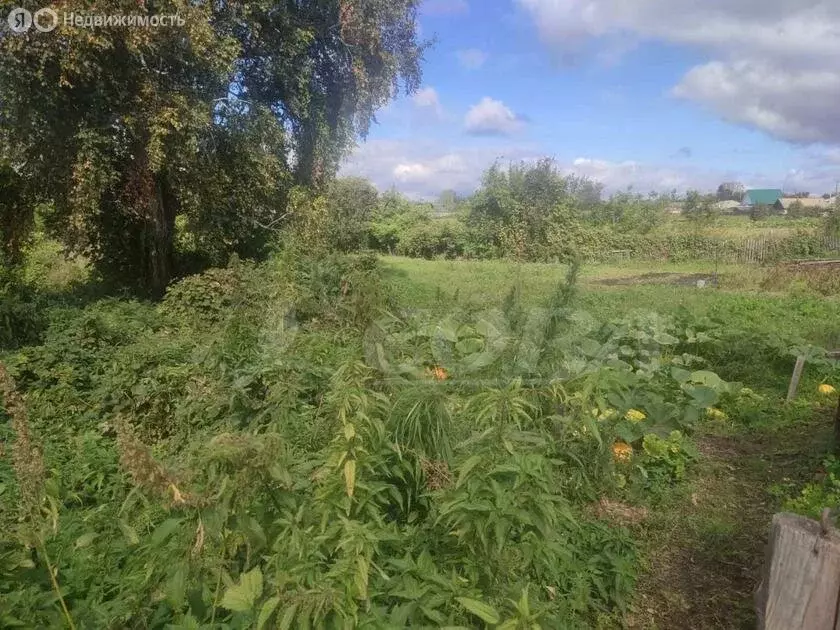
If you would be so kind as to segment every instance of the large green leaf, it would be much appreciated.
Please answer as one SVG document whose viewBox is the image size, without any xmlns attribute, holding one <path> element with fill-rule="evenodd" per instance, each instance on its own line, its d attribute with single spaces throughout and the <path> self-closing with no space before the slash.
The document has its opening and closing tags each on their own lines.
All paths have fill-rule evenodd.
<svg viewBox="0 0 840 630">
<path fill-rule="evenodd" d="M 298 608 L 298 604 L 294 603 L 289 606 L 285 609 L 281 618 L 278 625 L 278 630 L 288 630 L 291 626 L 294 620 Z"/>
<path fill-rule="evenodd" d="M 167 519 L 156 528 L 151 537 L 151 544 L 156 547 L 162 545 L 177 530 L 181 523 L 181 519 Z"/>
<path fill-rule="evenodd" d="M 681 384 L 688 382 L 691 378 L 692 374 L 690 371 L 680 368 L 676 367 L 672 367 L 671 372 L 672 378 Z"/>
<path fill-rule="evenodd" d="M 447 341 L 454 343 L 458 341 L 458 323 L 451 318 L 446 318 L 438 323 L 435 329 L 435 336 L 441 337 Z"/>
<path fill-rule="evenodd" d="M 483 349 L 484 345 L 483 341 L 481 339 L 473 337 L 467 337 L 459 340 L 456 344 L 456 350 L 463 355 L 479 352 Z"/>
<path fill-rule="evenodd" d="M 266 600 L 261 609 L 257 621 L 256 630 L 261 630 L 268 622 L 279 604 L 280 598 L 275 596 Z"/>
<path fill-rule="evenodd" d="M 247 612 L 252 610 L 257 599 L 262 594 L 263 588 L 263 574 L 258 566 L 251 571 L 242 575 L 239 582 L 233 585 L 226 590 L 221 602 L 221 606 L 229 610 L 236 612 Z"/>
<path fill-rule="evenodd" d="M 710 387 L 703 385 L 684 385 L 683 387 L 692 399 L 695 404 L 701 407 L 711 407 L 718 401 L 718 394 L 716 390 Z"/>
<path fill-rule="evenodd" d="M 498 624 L 500 620 L 500 615 L 493 607 L 480 601 L 463 597 L 459 597 L 455 599 L 468 611 L 489 624 Z"/>
<path fill-rule="evenodd" d="M 182 607 L 186 598 L 186 590 L 189 567 L 187 562 L 179 562 L 169 579 L 166 586 L 166 593 L 167 599 L 174 609 L 178 610 Z"/>
<path fill-rule="evenodd" d="M 718 375 L 713 372 L 704 370 L 701 370 L 692 372 L 690 378 L 691 382 L 706 386 L 717 391 L 720 391 L 726 387 L 726 383 Z"/>
</svg>

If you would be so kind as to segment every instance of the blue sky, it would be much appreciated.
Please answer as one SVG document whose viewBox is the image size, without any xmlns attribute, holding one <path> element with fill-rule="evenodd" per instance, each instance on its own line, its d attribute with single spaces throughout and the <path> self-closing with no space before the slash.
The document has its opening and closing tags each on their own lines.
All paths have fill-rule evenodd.
<svg viewBox="0 0 840 630">
<path fill-rule="evenodd" d="M 833 190 L 840 175 L 840 115 L 834 113 L 840 100 L 840 3 L 831 0 L 487 0 L 426 0 L 420 11 L 421 35 L 438 39 L 427 53 L 421 91 L 401 97 L 377 114 L 378 123 L 345 164 L 343 173 L 367 176 L 381 188 L 393 186 L 414 197 L 431 198 L 447 187 L 466 193 L 474 189 L 483 170 L 495 159 L 506 161 L 553 156 L 564 169 L 600 180 L 612 191 L 632 186 L 639 192 L 715 188 L 723 181 L 738 180 L 749 186 L 779 187 L 821 193 Z"/>
</svg>

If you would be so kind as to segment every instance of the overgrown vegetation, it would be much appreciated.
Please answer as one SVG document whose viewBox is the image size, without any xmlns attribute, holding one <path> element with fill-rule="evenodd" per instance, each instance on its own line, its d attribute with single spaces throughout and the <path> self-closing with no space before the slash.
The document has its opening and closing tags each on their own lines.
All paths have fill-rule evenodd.
<svg viewBox="0 0 840 630">
<path fill-rule="evenodd" d="M 774 413 L 777 384 L 800 340 L 793 335 L 772 340 L 692 315 L 615 314 L 602 321 L 581 311 L 577 266 L 572 266 L 549 294 L 535 302 L 520 280 L 494 305 L 441 298 L 432 311 L 412 310 L 385 285 L 375 257 L 316 254 L 309 258 L 295 247 L 261 265 L 239 260 L 173 285 L 160 305 L 109 299 L 48 308 L 42 342 L 5 354 L 4 402 L 11 423 L 0 425 L 8 456 L 0 460 L 0 492 L 8 509 L 2 511 L 0 609 L 4 625 L 100 627 L 404 627 L 409 626 L 610 627 L 631 609 L 640 551 L 631 525 L 597 517 L 592 504 L 654 506 L 687 480 L 698 456 L 692 437 L 701 426 L 757 426 Z M 811 351 L 821 369 L 809 377 L 830 381 L 834 364 Z"/>
</svg>

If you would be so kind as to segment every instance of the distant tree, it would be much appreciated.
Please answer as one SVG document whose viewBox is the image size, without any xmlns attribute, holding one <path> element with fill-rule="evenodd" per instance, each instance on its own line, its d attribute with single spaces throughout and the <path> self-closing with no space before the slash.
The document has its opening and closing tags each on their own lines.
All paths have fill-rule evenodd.
<svg viewBox="0 0 840 630">
<path fill-rule="evenodd" d="M 793 198 L 801 199 L 804 198 L 809 198 L 811 193 L 807 192 L 796 192 L 791 194 L 787 195 L 788 197 Z"/>
<path fill-rule="evenodd" d="M 580 203 L 584 210 L 597 205 L 601 202 L 604 189 L 604 185 L 585 176 L 578 177 L 573 175 L 568 177 L 568 189 L 570 194 Z"/>
<path fill-rule="evenodd" d="M 481 187 L 472 198 L 468 222 L 482 240 L 502 249 L 505 255 L 527 256 L 545 245 L 549 225 L 554 222 L 572 219 L 577 213 L 579 203 L 573 193 L 580 180 L 563 175 L 553 159 L 546 158 L 533 163 L 516 163 L 504 168 L 497 162 L 484 173 Z"/>
<path fill-rule="evenodd" d="M 327 231 L 330 244 L 340 251 L 348 252 L 367 247 L 369 222 L 379 199 L 378 191 L 370 181 L 359 177 L 338 178 L 331 182 L 326 191 L 329 212 L 327 216 L 328 227 Z"/>
<path fill-rule="evenodd" d="M 706 228 L 712 226 L 718 219 L 720 215 L 720 211 L 716 206 L 716 197 L 712 195 L 704 195 L 695 190 L 687 191 L 683 211 L 683 216 L 698 229 Z"/>
<path fill-rule="evenodd" d="M 718 201 L 741 201 L 745 193 L 745 186 L 739 182 L 724 182 L 718 187 L 716 196 Z"/>
<path fill-rule="evenodd" d="M 377 250 L 394 254 L 399 244 L 406 236 L 409 230 L 418 225 L 424 225 L 432 221 L 432 215 L 427 204 L 421 204 L 410 200 L 394 189 L 392 189 L 380 195 L 378 205 L 373 209 L 369 225 L 369 246 Z"/>
<path fill-rule="evenodd" d="M 835 201 L 833 208 L 829 211 L 823 222 L 823 230 L 826 236 L 833 238 L 840 238 L 840 196 Z"/>
<path fill-rule="evenodd" d="M 647 233 L 663 221 L 668 198 L 653 192 L 646 196 L 628 190 L 614 194 L 605 202 L 596 207 L 589 215 L 592 221 L 597 224 L 607 224 L 622 232 L 628 232 Z"/>
<path fill-rule="evenodd" d="M 457 192 L 450 189 L 448 189 L 441 192 L 435 204 L 435 211 L 440 214 L 450 214 L 455 212 L 458 208 L 461 199 Z"/>
</svg>

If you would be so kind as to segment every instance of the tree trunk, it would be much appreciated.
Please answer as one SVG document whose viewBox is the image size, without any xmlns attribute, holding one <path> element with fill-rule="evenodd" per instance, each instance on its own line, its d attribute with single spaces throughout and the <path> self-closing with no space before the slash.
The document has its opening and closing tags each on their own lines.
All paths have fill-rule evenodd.
<svg viewBox="0 0 840 630">
<path fill-rule="evenodd" d="M 145 283 L 150 294 L 156 298 L 162 297 L 173 275 L 175 217 L 177 213 L 177 201 L 165 173 L 154 175 L 154 196 L 149 200 L 148 213 L 145 223 L 145 239 L 144 259 Z"/>
</svg>

